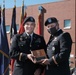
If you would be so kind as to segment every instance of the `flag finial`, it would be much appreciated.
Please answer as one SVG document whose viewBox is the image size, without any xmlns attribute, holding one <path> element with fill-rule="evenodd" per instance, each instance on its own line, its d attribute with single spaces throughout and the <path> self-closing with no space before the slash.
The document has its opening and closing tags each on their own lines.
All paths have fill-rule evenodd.
<svg viewBox="0 0 76 75">
<path fill-rule="evenodd" d="M 3 0 L 3 3 L 5 3 L 5 0 Z"/>
<path fill-rule="evenodd" d="M 1 9 L 1 4 L 0 6 L 0 11 Z"/>
<path fill-rule="evenodd" d="M 22 1 L 23 3 L 24 5 L 24 0 Z"/>
<path fill-rule="evenodd" d="M 38 8 L 40 14 L 42 12 L 43 8 L 44 7 L 40 6 Z"/>
<path fill-rule="evenodd" d="M 44 9 L 42 8 L 44 7 L 40 6 L 37 8 L 42 11 Z"/>
<path fill-rule="evenodd" d="M 14 4 L 15 2 L 14 6 L 16 6 L 16 0 L 14 0 Z"/>
<path fill-rule="evenodd" d="M 22 2 L 22 6 L 24 6 L 24 0 Z"/>
<path fill-rule="evenodd" d="M 3 6 L 5 9 L 5 0 L 3 0 Z"/>
</svg>

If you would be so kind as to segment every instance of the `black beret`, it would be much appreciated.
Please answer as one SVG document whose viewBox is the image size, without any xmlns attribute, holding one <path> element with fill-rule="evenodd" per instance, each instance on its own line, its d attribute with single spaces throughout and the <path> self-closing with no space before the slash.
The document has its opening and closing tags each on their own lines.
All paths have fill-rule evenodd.
<svg viewBox="0 0 76 75">
<path fill-rule="evenodd" d="M 34 18 L 30 16 L 31 17 L 26 17 L 24 20 L 23 25 L 27 22 L 35 22 L 35 19 Z"/>
<path fill-rule="evenodd" d="M 58 22 L 58 21 L 55 17 L 52 17 L 48 18 L 45 22 L 45 26 L 47 26 L 49 24 Z"/>
</svg>

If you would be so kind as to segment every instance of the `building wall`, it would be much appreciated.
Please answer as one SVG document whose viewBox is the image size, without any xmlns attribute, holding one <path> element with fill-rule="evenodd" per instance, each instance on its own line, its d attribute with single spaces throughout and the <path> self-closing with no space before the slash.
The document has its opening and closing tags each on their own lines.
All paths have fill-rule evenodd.
<svg viewBox="0 0 76 75">
<path fill-rule="evenodd" d="M 76 7 L 75 9 L 75 67 L 76 65 Z M 76 6 L 76 0 L 75 2 L 75 8 Z"/>
<path fill-rule="evenodd" d="M 76 30 L 75 32 L 76 28 L 76 25 L 75 27 L 76 21 L 76 13 L 75 8 L 76 10 L 75 5 L 76 7 L 76 1 L 74 0 L 65 0 L 58 2 L 48 3 L 37 5 L 27 6 L 26 13 L 27 11 L 27 16 L 31 16 L 31 15 L 35 18 L 36 22 L 36 26 L 35 31 L 37 34 L 38 24 L 37 26 L 38 16 L 39 14 L 38 7 L 41 6 L 44 8 L 43 15 L 44 19 L 43 17 L 43 25 L 42 29 L 44 38 L 45 38 L 47 44 L 50 35 L 47 31 L 45 26 L 44 25 L 45 20 L 49 17 L 56 17 L 59 21 L 60 28 L 64 30 L 65 32 L 69 32 L 71 35 L 73 41 L 71 55 L 72 53 L 72 57 L 73 55 L 75 56 L 70 59 L 74 62 L 74 65 L 72 66 L 75 66 L 75 62 L 76 50 L 76 43 L 75 45 L 76 39 Z M 11 19 L 12 13 L 12 9 L 6 9 L 6 25 L 11 25 Z M 64 20 L 67 20 L 65 19 L 70 19 L 71 21 L 71 28 L 69 29 L 64 29 Z M 16 13 L 17 13 L 17 17 L 16 15 L 17 18 L 16 21 L 18 25 L 20 22 L 21 9 L 22 8 L 18 7 Z M 7 34 L 8 38 L 9 43 L 10 41 L 9 37 L 10 33 Z"/>
</svg>

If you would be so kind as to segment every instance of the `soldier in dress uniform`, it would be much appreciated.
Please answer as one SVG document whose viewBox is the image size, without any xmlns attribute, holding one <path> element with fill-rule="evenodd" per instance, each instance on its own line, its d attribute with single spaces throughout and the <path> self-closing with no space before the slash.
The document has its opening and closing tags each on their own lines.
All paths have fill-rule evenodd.
<svg viewBox="0 0 76 75">
<path fill-rule="evenodd" d="M 44 67 L 43 66 L 39 64 L 34 61 L 33 60 L 34 57 L 31 51 L 42 49 L 46 50 L 46 44 L 43 37 L 34 33 L 35 23 L 35 19 L 32 17 L 30 16 L 26 18 L 23 23 L 25 30 L 25 32 L 24 33 L 15 35 L 13 38 L 10 49 L 10 57 L 14 59 L 15 59 L 15 61 L 13 75 L 40 75 L 40 73 Z"/>
<path fill-rule="evenodd" d="M 45 21 L 45 25 L 47 29 L 47 30 L 51 35 L 47 45 L 47 51 L 48 59 L 44 59 L 42 63 L 42 64 L 47 65 L 45 72 L 45 75 L 70 75 L 69 60 L 69 58 L 71 50 L 72 40 L 70 34 L 67 32 L 63 32 L 62 29 L 59 28 L 59 24 L 57 19 L 55 17 L 51 17 L 49 18 Z"/>
</svg>

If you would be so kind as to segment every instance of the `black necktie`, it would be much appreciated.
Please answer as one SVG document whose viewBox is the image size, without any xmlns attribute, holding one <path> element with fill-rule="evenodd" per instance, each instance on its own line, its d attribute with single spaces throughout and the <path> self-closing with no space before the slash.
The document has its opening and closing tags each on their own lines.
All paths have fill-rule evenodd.
<svg viewBox="0 0 76 75">
<path fill-rule="evenodd" d="M 31 41 L 31 35 L 29 35 L 28 38 L 28 42 L 30 45 Z"/>
<path fill-rule="evenodd" d="M 31 35 L 29 35 L 29 39 L 31 43 Z"/>
</svg>

